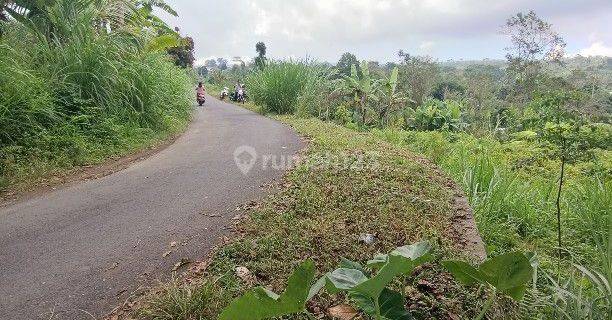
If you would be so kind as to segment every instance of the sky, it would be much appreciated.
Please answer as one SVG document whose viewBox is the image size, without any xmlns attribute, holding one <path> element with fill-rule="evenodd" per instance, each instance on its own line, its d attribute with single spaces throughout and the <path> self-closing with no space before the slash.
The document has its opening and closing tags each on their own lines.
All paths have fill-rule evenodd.
<svg viewBox="0 0 612 320">
<path fill-rule="evenodd" d="M 201 0 L 165 0 L 178 12 L 179 18 L 160 13 L 161 17 L 172 27 L 179 27 L 182 35 L 193 37 L 195 44 L 195 54 L 199 64 L 210 57 L 256 56 L 255 44 L 262 40 L 268 48 L 268 57 L 276 59 L 294 58 L 299 59 L 307 57 L 319 61 L 336 62 L 344 52 L 352 52 L 361 60 L 374 60 L 382 62 L 397 61 L 397 52 L 401 49 L 414 55 L 428 55 L 441 61 L 452 59 L 459 60 L 502 59 L 510 40 L 499 31 L 507 18 L 518 12 L 533 10 L 553 27 L 567 42 L 567 55 L 601 55 L 612 56 L 612 0 L 373 0 L 235 0 L 223 1 Z"/>
</svg>

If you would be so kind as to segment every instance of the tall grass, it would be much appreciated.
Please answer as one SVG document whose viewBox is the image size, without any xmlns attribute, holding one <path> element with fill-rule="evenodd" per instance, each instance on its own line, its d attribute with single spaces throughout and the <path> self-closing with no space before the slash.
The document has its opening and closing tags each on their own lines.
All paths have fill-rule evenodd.
<svg viewBox="0 0 612 320">
<path fill-rule="evenodd" d="M 557 280 L 558 266 L 556 244 L 555 195 L 559 163 L 546 157 L 546 151 L 532 142 L 518 141 L 503 143 L 491 138 L 476 138 L 470 135 L 439 132 L 413 132 L 393 130 L 374 131 L 389 142 L 405 146 L 426 155 L 461 183 L 475 211 L 476 220 L 489 252 L 494 255 L 512 250 L 535 251 L 539 256 L 541 267 L 555 276 L 546 276 L 546 271 L 540 274 L 537 291 L 532 292 L 527 302 L 531 306 L 539 306 L 543 309 L 531 310 L 525 315 L 547 313 L 561 315 L 565 318 L 602 319 L 608 318 L 612 309 L 612 297 L 610 287 L 612 280 L 611 255 L 612 187 L 612 180 L 609 174 L 612 169 L 612 165 L 606 156 L 610 151 L 599 151 L 603 155 L 585 163 L 577 163 L 569 166 L 567 182 L 564 193 L 562 226 L 564 237 L 564 249 L 569 254 L 561 266 L 562 280 Z"/>
<path fill-rule="evenodd" d="M 66 167 L 99 161 L 111 155 L 128 151 L 179 130 L 190 117 L 190 93 L 191 79 L 186 72 L 174 66 L 164 53 L 147 51 L 138 37 L 126 33 L 101 31 L 94 26 L 97 11 L 90 5 L 64 0 L 49 9 L 48 18 L 52 22 L 56 33 L 51 38 L 41 31 L 11 22 L 0 40 L 0 140 L 0 187 L 40 174 Z"/>
<path fill-rule="evenodd" d="M 308 62 L 284 62 L 273 62 L 268 65 L 262 70 L 258 70 L 248 76 L 246 82 L 249 96 L 253 99 L 254 102 L 262 107 L 262 111 L 283 114 L 294 113 L 298 104 L 298 99 L 304 92 L 305 88 L 312 88 L 312 85 L 321 74 L 317 69 L 312 67 Z"/>
</svg>

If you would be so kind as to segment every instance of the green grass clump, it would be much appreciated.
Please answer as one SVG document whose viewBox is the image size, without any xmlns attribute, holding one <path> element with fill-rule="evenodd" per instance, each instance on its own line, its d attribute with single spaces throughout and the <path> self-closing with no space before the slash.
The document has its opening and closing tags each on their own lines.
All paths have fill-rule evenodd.
<svg viewBox="0 0 612 320">
<path fill-rule="evenodd" d="M 501 142 L 491 138 L 477 138 L 471 135 L 440 132 L 415 132 L 392 130 L 376 131 L 376 135 L 396 145 L 403 146 L 429 157 L 457 181 L 461 183 L 474 209 L 478 226 L 490 253 L 494 255 L 514 250 L 536 251 L 539 255 L 542 265 L 546 268 L 556 269 L 557 258 L 555 201 L 560 161 L 548 158 L 545 150 L 534 142 L 522 141 Z M 609 158 L 610 151 L 598 150 L 590 161 L 571 164 L 566 168 L 567 180 L 563 193 L 562 212 L 563 249 L 568 251 L 571 262 L 587 265 L 606 274 L 610 272 L 609 242 L 610 218 L 612 211 L 612 180 L 610 176 L 612 164 Z"/>
<path fill-rule="evenodd" d="M 307 85 L 314 78 L 318 77 L 319 73 L 307 63 L 303 62 L 298 63 L 288 62 L 272 62 L 263 69 L 254 72 L 248 76 L 246 82 L 248 95 L 256 104 L 261 106 L 264 113 L 270 112 L 278 114 L 286 114 L 294 112 L 298 103 L 298 99 Z"/>
<path fill-rule="evenodd" d="M 147 51 L 134 36 L 121 33 L 100 32 L 91 22 L 93 10 L 89 7 L 73 6 L 65 5 L 49 10 L 48 14 L 57 29 L 57 37 L 50 37 L 15 22 L 8 22 L 0 41 L 0 189 L 71 167 L 104 161 L 107 157 L 125 153 L 150 144 L 184 128 L 191 115 L 191 79 L 185 71 L 174 66 L 165 53 Z"/>
</svg>

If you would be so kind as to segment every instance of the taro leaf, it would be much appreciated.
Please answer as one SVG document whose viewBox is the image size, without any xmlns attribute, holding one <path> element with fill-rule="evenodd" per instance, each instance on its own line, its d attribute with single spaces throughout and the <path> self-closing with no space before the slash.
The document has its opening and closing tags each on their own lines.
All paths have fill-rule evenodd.
<svg viewBox="0 0 612 320">
<path fill-rule="evenodd" d="M 413 260 L 416 264 L 420 264 L 424 262 L 429 258 L 428 254 L 431 249 L 429 242 L 425 241 L 417 243 L 410 245 L 404 246 L 397 248 L 391 252 L 391 255 L 400 255 L 411 260 Z"/>
<path fill-rule="evenodd" d="M 454 277 L 466 285 L 470 285 L 477 282 L 482 283 L 488 283 L 490 279 L 487 279 L 485 275 L 469 264 L 465 262 L 461 261 L 444 261 L 442 263 L 445 268 L 454 275 Z"/>
<path fill-rule="evenodd" d="M 358 270 L 365 274 L 366 273 L 363 267 L 360 263 L 352 261 L 342 257 L 341 260 L 340 267 L 342 268 L 353 269 Z"/>
<path fill-rule="evenodd" d="M 402 256 L 394 255 L 389 255 L 389 260 L 380 270 L 377 274 L 368 280 L 359 284 L 351 289 L 354 291 L 365 294 L 373 299 L 377 298 L 384 288 L 397 276 L 402 274 L 406 274 L 412 271 L 414 267 L 414 265 L 412 261 Z"/>
<path fill-rule="evenodd" d="M 443 264 L 447 270 L 451 272 L 457 279 L 466 284 L 472 284 L 476 282 L 487 283 L 494 287 L 500 292 L 505 294 L 516 300 L 522 299 L 526 289 L 526 285 L 532 278 L 533 268 L 527 257 L 523 253 L 515 252 L 501 255 L 486 261 L 477 269 L 467 263 L 460 261 L 445 261 Z"/>
<path fill-rule="evenodd" d="M 385 288 L 381 293 L 378 299 L 380 308 L 380 313 L 385 319 L 394 320 L 408 320 L 412 319 L 411 314 L 405 309 L 403 296 L 398 292 Z M 360 309 L 366 313 L 374 317 L 376 316 L 376 310 L 372 298 L 360 293 L 352 293 L 350 296 Z"/>
<path fill-rule="evenodd" d="M 229 306 L 225 308 L 219 316 L 219 320 L 256 320 L 274 317 L 301 312 L 305 309 L 305 305 L 310 289 L 309 285 L 314 277 L 314 262 L 311 260 L 307 260 L 296 269 L 289 279 L 286 290 L 279 296 L 272 292 L 262 287 L 258 287 L 246 293 L 242 296 L 232 301 Z"/>
<path fill-rule="evenodd" d="M 402 247 L 396 249 L 389 254 L 387 258 L 387 262 L 375 276 L 355 287 L 353 290 L 367 295 L 374 299 L 381 293 L 388 283 L 392 281 L 395 276 L 411 273 L 415 266 L 424 262 L 430 259 L 430 255 L 428 253 L 430 249 L 430 246 L 428 242 L 421 242 L 416 244 Z"/>
<path fill-rule="evenodd" d="M 372 260 L 367 261 L 367 265 L 371 268 L 379 268 L 383 266 L 387 261 L 388 259 L 388 255 L 386 254 L 376 254 Z"/>
<path fill-rule="evenodd" d="M 328 277 L 330 273 L 327 273 L 317 280 L 310 289 L 307 297 L 306 301 L 308 301 L 314 297 L 325 285 Z"/>
<path fill-rule="evenodd" d="M 506 294 L 516 300 L 522 299 L 526 289 L 526 284 L 532 279 L 533 269 L 530 262 L 524 254 L 520 252 L 514 252 L 498 256 L 486 261 L 480 266 L 479 270 L 493 280 L 492 284 L 499 291 Z"/>
<path fill-rule="evenodd" d="M 353 269 L 343 268 L 339 268 L 328 274 L 327 279 L 329 280 L 327 288 L 330 293 L 334 293 L 343 290 L 350 290 L 361 283 L 362 283 L 368 279 L 361 271 Z"/>
<path fill-rule="evenodd" d="M 404 297 L 398 292 L 391 290 L 385 288 L 381 293 L 379 299 L 379 303 L 381 311 L 381 314 L 384 318 L 392 320 L 408 320 L 412 319 L 411 314 L 405 309 L 404 302 Z"/>
</svg>

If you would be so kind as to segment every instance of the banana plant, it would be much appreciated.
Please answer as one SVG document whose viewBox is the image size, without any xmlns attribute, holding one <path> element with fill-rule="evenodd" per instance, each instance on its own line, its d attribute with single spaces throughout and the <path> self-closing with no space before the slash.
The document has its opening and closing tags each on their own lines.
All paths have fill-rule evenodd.
<svg viewBox="0 0 612 320">
<path fill-rule="evenodd" d="M 366 109 L 368 101 L 378 101 L 377 90 L 378 82 L 372 78 L 371 78 L 368 65 L 366 61 L 361 61 L 359 72 L 358 71 L 356 65 L 351 65 L 351 76 L 344 76 L 345 89 L 354 99 L 354 101 L 358 107 L 358 111 L 360 115 L 362 124 L 365 124 L 366 118 Z"/>
<path fill-rule="evenodd" d="M 379 94 L 381 99 L 381 103 L 377 104 L 376 110 L 377 109 L 379 124 L 382 128 L 386 126 L 386 121 L 388 114 L 394 111 L 404 103 L 407 99 L 402 93 L 397 90 L 399 70 L 396 66 L 392 71 L 389 77 L 382 80 L 379 87 Z"/>
<path fill-rule="evenodd" d="M 534 269 L 530 260 L 525 254 L 518 252 L 512 252 L 492 258 L 484 262 L 478 267 L 474 267 L 463 261 L 456 261 L 449 260 L 442 263 L 445 268 L 454 275 L 455 278 L 466 285 L 471 285 L 477 283 L 487 286 L 492 290 L 492 293 L 486 302 L 476 320 L 483 319 L 499 294 L 505 295 L 517 301 L 522 300 L 528 284 L 532 279 Z"/>
<path fill-rule="evenodd" d="M 461 110 L 462 106 L 459 102 L 452 100 L 441 101 L 436 99 L 431 99 L 415 109 L 407 108 L 404 112 L 407 124 L 419 130 L 436 130 L 445 129 L 453 131 L 458 131 L 465 128 L 465 124 L 462 120 L 462 115 Z"/>
</svg>

